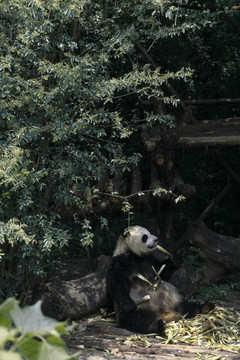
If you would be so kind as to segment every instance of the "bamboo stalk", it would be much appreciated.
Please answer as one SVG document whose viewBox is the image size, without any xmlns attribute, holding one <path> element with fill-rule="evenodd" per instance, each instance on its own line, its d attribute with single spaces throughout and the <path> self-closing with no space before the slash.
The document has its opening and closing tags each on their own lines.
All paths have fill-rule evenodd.
<svg viewBox="0 0 240 360">
<path fill-rule="evenodd" d="M 157 249 L 171 257 L 172 257 L 172 254 L 159 245 L 157 245 Z"/>
<path fill-rule="evenodd" d="M 145 295 L 145 296 L 136 300 L 135 301 L 136 305 L 139 305 L 145 302 L 150 300 L 151 296 L 150 298 L 150 295 Z"/>
</svg>

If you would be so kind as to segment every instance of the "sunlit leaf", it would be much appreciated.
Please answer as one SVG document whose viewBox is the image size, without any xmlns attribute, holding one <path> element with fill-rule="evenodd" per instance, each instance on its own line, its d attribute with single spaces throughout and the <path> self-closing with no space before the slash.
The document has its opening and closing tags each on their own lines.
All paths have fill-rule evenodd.
<svg viewBox="0 0 240 360">
<path fill-rule="evenodd" d="M 50 318 L 43 315 L 41 308 L 41 301 L 37 301 L 34 305 L 21 308 L 17 305 L 16 309 L 11 312 L 13 320 L 15 325 L 19 330 L 23 334 L 30 333 L 34 333 L 36 332 L 41 334 L 42 333 L 50 332 L 54 331 L 55 327 L 58 323 L 55 319 Z"/>
</svg>

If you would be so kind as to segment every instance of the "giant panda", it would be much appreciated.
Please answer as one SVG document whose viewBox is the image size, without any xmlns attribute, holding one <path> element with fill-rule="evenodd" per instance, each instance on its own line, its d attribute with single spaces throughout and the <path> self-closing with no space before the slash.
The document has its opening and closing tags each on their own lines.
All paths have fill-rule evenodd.
<svg viewBox="0 0 240 360">
<path fill-rule="evenodd" d="M 214 303 L 210 302 L 205 305 L 187 302 L 178 291 L 177 288 L 168 282 L 171 276 L 176 269 L 178 262 L 170 255 L 166 261 L 160 261 L 158 254 L 158 239 L 146 229 L 140 226 L 130 226 L 118 239 L 108 271 L 107 276 L 107 290 L 115 305 L 117 324 L 120 328 L 125 328 L 131 331 L 139 333 L 156 333 L 164 335 L 165 323 L 181 318 L 182 316 L 193 317 L 198 313 L 206 313 L 214 307 Z"/>
</svg>

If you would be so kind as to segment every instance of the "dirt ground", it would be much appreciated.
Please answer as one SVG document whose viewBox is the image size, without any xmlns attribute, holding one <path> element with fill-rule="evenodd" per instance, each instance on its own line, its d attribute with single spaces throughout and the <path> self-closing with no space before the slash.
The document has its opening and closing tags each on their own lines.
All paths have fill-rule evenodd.
<svg viewBox="0 0 240 360">
<path fill-rule="evenodd" d="M 228 351 L 224 349 L 215 348 L 206 343 L 199 346 L 196 343 L 191 345 L 182 343 L 163 345 L 159 340 L 156 335 L 152 335 L 142 336 L 138 334 L 134 334 L 127 330 L 117 328 L 114 323 L 103 317 L 99 314 L 88 317 L 74 323 L 74 328 L 71 333 L 66 339 L 66 341 L 69 352 L 73 354 L 79 352 L 77 358 L 83 360 L 140 360 L 144 359 L 159 360 L 181 359 L 196 360 L 201 360 L 205 359 L 212 360 L 240 360 L 240 352 Z M 217 306 L 233 308 L 240 313 L 240 287 L 228 291 L 226 298 L 215 302 Z"/>
</svg>

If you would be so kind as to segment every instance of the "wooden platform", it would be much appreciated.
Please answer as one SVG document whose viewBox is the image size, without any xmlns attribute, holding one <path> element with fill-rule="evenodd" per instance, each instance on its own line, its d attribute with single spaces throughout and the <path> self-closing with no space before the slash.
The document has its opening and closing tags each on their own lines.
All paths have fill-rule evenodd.
<svg viewBox="0 0 240 360">
<path fill-rule="evenodd" d="M 185 147 L 198 147 L 209 146 L 216 147 L 235 146 L 240 145 L 240 117 L 231 118 L 217 119 L 198 121 L 197 123 L 191 124 L 186 125 L 182 133 L 176 146 L 180 148 Z M 159 129 L 157 127 L 149 128 L 145 127 L 142 136 L 143 141 L 147 150 L 152 151 L 159 145 L 163 142 L 163 139 L 161 138 Z"/>
<path fill-rule="evenodd" d="M 186 126 L 181 137 L 179 138 L 179 142 L 178 144 L 182 147 L 189 147 L 212 146 L 220 146 L 218 147 L 227 146 L 231 146 L 240 145 L 240 117 L 236 118 L 230 118 L 213 120 L 209 120 L 199 121 L 198 124 L 190 124 Z"/>
</svg>

